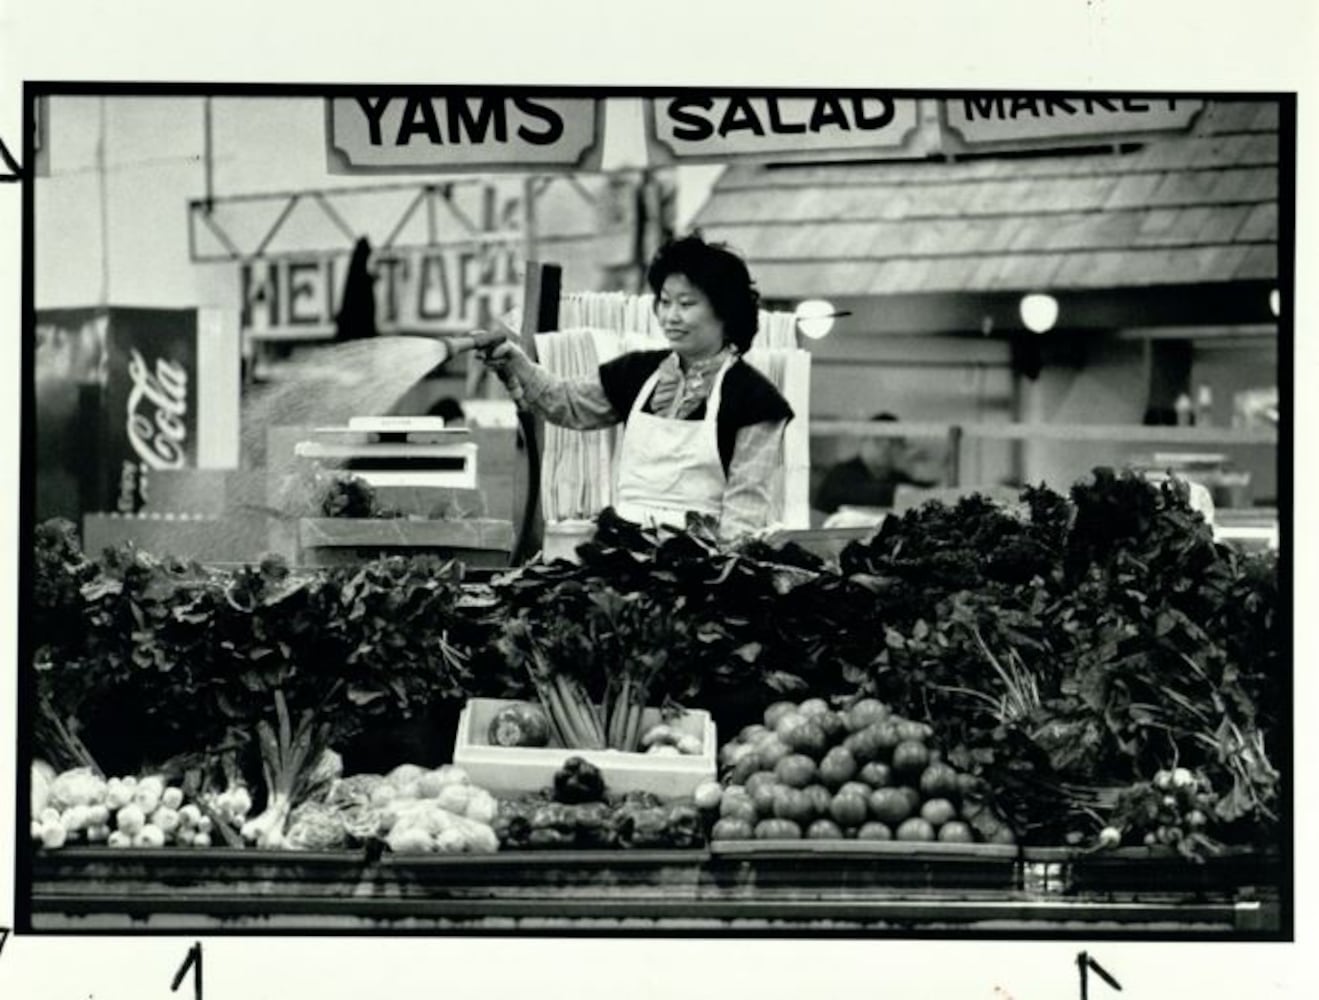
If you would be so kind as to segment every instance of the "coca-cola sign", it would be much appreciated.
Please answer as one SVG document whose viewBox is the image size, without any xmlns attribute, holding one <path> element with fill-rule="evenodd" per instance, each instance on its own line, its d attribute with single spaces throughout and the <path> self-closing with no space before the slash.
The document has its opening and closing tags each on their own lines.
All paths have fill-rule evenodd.
<svg viewBox="0 0 1319 1000">
<path fill-rule="evenodd" d="M 188 372 L 182 366 L 165 358 L 156 358 L 154 373 L 137 348 L 130 348 L 129 375 L 132 386 L 128 397 L 126 431 L 128 439 L 139 459 L 153 469 L 177 469 L 184 467 L 188 442 L 187 406 Z"/>
<path fill-rule="evenodd" d="M 101 410 L 103 449 L 100 501 L 103 509 L 134 514 L 148 502 L 150 472 L 197 467 L 197 312 L 189 310 L 137 309 L 111 309 L 107 336 L 106 377 Z"/>
</svg>

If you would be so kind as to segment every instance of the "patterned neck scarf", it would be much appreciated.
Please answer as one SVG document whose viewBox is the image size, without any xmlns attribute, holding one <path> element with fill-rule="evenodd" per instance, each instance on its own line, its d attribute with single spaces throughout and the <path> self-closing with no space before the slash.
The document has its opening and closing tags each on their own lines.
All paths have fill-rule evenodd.
<svg viewBox="0 0 1319 1000">
<path fill-rule="evenodd" d="M 668 418 L 685 419 L 705 402 L 709 395 L 718 372 L 727 358 L 733 355 L 733 349 L 726 347 L 710 358 L 690 363 L 684 373 L 677 353 L 672 353 L 662 361 L 658 369 L 657 383 L 647 409 L 650 413 Z"/>
</svg>

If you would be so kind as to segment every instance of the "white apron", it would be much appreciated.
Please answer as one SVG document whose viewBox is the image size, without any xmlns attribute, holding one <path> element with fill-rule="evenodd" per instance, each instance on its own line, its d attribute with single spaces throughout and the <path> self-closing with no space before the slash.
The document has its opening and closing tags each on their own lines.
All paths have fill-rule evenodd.
<svg viewBox="0 0 1319 1000">
<path fill-rule="evenodd" d="M 684 528 L 688 511 L 719 518 L 727 479 L 718 447 L 717 419 L 720 407 L 723 379 L 732 359 L 727 359 L 716 374 L 707 402 L 703 420 L 669 419 L 642 411 L 659 379 L 658 367 L 635 398 L 626 424 L 619 455 L 615 510 L 622 518 L 648 526 L 659 524 Z"/>
</svg>

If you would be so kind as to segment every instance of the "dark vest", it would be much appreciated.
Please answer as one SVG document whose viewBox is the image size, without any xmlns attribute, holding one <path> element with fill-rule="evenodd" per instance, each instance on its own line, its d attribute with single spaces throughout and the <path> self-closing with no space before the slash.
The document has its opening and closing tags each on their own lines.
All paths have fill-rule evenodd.
<svg viewBox="0 0 1319 1000">
<path fill-rule="evenodd" d="M 730 468 L 737 432 L 744 427 L 763 422 L 776 422 L 793 419 L 794 413 L 785 399 L 765 376 L 742 359 L 737 359 L 729 367 L 724 377 L 720 410 L 716 418 L 719 451 L 726 475 Z M 671 352 L 666 349 L 624 354 L 600 366 L 598 375 L 612 409 L 626 420 L 643 385 Z M 693 420 L 705 419 L 705 402 L 685 419 Z"/>
</svg>

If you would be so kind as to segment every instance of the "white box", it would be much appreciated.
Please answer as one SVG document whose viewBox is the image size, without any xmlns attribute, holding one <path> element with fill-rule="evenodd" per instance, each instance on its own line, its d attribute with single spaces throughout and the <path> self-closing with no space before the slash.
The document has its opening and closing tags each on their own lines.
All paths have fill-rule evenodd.
<svg viewBox="0 0 1319 1000">
<path fill-rule="evenodd" d="M 660 755 L 609 750 L 582 750 L 557 747 L 527 748 L 491 746 L 487 741 L 488 728 L 495 715 L 504 707 L 519 703 L 511 700 L 470 698 L 460 715 L 453 762 L 469 774 L 473 782 L 497 795 L 513 796 L 534 792 L 552 785 L 553 777 L 569 757 L 578 756 L 600 768 L 607 788 L 613 792 L 648 791 L 665 800 L 689 798 L 701 783 L 716 778 L 717 730 L 708 712 L 693 709 L 668 723 L 677 733 L 695 735 L 702 739 L 702 752 L 697 755 Z M 651 708 L 643 714 L 643 730 L 661 721 L 660 710 Z"/>
</svg>

